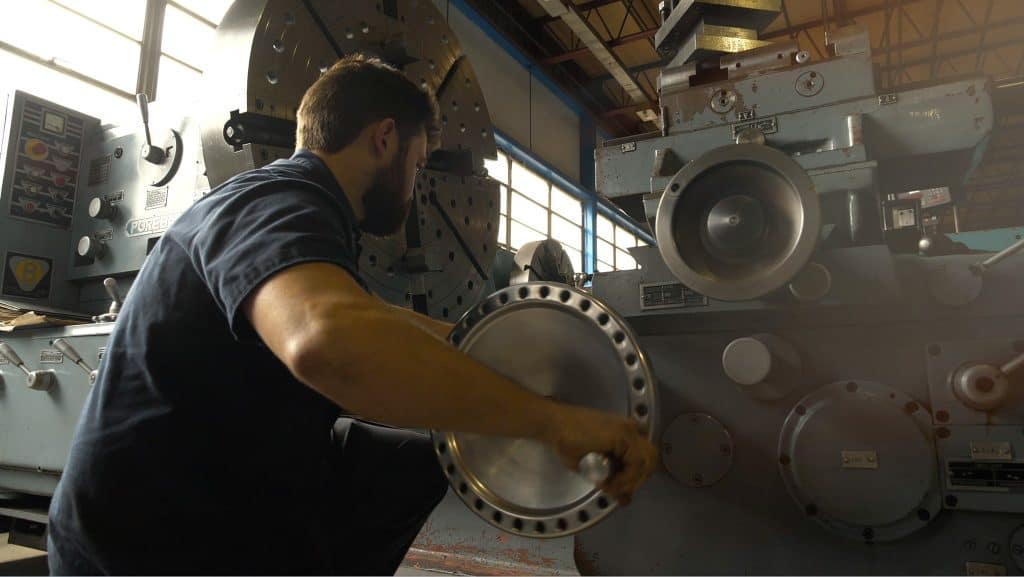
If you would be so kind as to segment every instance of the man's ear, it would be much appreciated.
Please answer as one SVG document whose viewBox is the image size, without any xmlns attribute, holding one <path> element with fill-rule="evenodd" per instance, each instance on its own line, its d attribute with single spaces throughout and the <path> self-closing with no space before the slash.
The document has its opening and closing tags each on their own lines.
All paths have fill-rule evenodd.
<svg viewBox="0 0 1024 577">
<path fill-rule="evenodd" d="M 386 160 L 390 160 L 393 155 L 397 153 L 398 147 L 398 136 L 397 127 L 394 119 L 389 118 L 378 122 L 373 129 L 373 143 L 374 153 L 376 157 Z"/>
</svg>

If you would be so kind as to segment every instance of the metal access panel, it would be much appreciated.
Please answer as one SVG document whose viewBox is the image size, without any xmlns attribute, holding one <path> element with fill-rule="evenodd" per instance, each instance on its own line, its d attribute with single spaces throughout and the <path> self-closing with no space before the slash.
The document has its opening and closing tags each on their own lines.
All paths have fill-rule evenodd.
<svg viewBox="0 0 1024 577">
<path fill-rule="evenodd" d="M 150 128 L 154 144 L 169 151 L 168 158 L 158 164 L 148 162 L 141 151 L 147 143 L 145 133 L 136 127 L 110 127 L 84 151 L 79 201 L 75 209 L 71 234 L 65 250 L 69 263 L 69 278 L 76 280 L 136 274 L 161 236 L 186 209 L 210 190 L 205 174 L 198 124 L 190 118 L 163 119 L 155 106 Z"/>
<path fill-rule="evenodd" d="M 575 539 L 578 567 L 583 574 L 1021 574 L 1024 570 L 1021 470 L 1024 440 L 1021 396 L 1010 396 L 1000 409 L 987 413 L 967 409 L 950 391 L 949 374 L 967 362 L 1005 363 L 1024 350 L 1024 307 L 1018 295 L 1024 259 L 1008 259 L 987 273 L 977 299 L 952 307 L 938 301 L 936 286 L 970 279 L 938 274 L 977 261 L 979 256 L 893 257 L 881 246 L 842 250 L 827 264 L 834 278 L 832 293 L 816 303 L 797 303 L 781 294 L 735 304 L 709 299 L 705 306 L 692 306 L 693 298 L 662 298 L 661 308 L 646 306 L 651 287 L 671 281 L 658 266 L 645 264 L 642 270 L 595 275 L 594 295 L 620 312 L 638 334 L 659 381 L 661 431 L 657 432 L 664 465 L 625 507 Z M 790 344 L 798 359 L 787 360 L 788 372 L 773 372 L 756 386 L 741 385 L 728 376 L 725 351 L 735 341 L 767 333 Z M 762 384 L 776 385 L 773 396 L 763 396 Z M 683 295 L 663 288 L 662 295 Z"/>
<path fill-rule="evenodd" d="M 21 91 L 15 91 L 5 99 L 0 156 L 0 257 L 3 270 L 0 276 L 0 299 L 60 307 L 74 307 L 77 298 L 76 290 L 67 280 L 67 248 L 70 242 L 73 214 L 81 193 L 79 182 L 85 150 L 98 131 L 99 123 L 97 119 Z"/>
<path fill-rule="evenodd" d="M 94 369 L 98 367 L 106 347 L 106 342 L 113 327 L 112 322 L 60 328 L 30 329 L 0 335 L 0 340 L 10 346 L 25 363 L 28 370 L 52 370 L 56 372 L 56 383 L 47 391 L 29 389 L 24 371 L 0 357 L 0 490 L 46 496 L 52 495 L 68 457 L 71 440 L 83 406 L 92 387 L 88 372 L 73 362 L 54 346 L 53 340 L 63 337 L 81 356 L 84 363 Z"/>
</svg>

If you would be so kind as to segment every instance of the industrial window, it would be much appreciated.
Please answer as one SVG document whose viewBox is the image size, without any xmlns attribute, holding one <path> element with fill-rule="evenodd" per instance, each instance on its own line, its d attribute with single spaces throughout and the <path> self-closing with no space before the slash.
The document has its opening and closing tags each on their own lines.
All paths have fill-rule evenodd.
<svg viewBox="0 0 1024 577">
<path fill-rule="evenodd" d="M 617 270 L 628 270 L 637 268 L 637 263 L 628 251 L 629 248 L 646 245 L 626 229 L 613 223 L 612 220 L 602 215 L 597 215 L 597 235 L 596 252 L 597 260 L 596 271 L 601 272 L 607 272 Z"/>
<path fill-rule="evenodd" d="M 159 67 L 154 101 L 162 101 L 176 113 L 182 112 L 199 97 L 199 79 L 212 43 L 216 26 L 230 5 L 232 0 L 23 0 L 17 4 L 18 18 L 0 18 L 0 68 L 5 72 L 0 81 L 0 92 L 5 93 L 18 89 L 67 105 L 72 94 L 74 108 L 113 124 L 130 124 L 139 120 L 134 95 L 140 88 L 144 69 L 150 70 L 158 63 L 141 61 L 145 43 L 156 39 L 144 39 L 147 11 L 163 15 Z"/>
<path fill-rule="evenodd" d="M 582 202 L 521 163 L 510 159 L 506 152 L 499 152 L 498 160 L 485 162 L 490 177 L 501 182 L 500 191 L 501 196 L 499 230 L 499 245 L 513 251 L 528 242 L 552 237 L 561 243 L 569 256 L 575 271 L 583 271 L 583 206 Z"/>
</svg>

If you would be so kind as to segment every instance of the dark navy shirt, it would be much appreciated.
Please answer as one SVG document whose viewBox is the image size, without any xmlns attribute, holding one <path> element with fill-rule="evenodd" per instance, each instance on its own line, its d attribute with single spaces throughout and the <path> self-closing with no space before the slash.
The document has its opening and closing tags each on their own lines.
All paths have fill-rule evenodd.
<svg viewBox="0 0 1024 577">
<path fill-rule="evenodd" d="M 70 457 L 50 508 L 51 568 L 74 573 L 319 573 L 327 546 L 322 528 L 331 521 L 319 506 L 326 491 L 331 428 L 340 411 L 337 406 L 298 381 L 258 338 L 239 306 L 262 280 L 287 267 L 311 261 L 331 262 L 349 271 L 365 287 L 358 274 L 358 234 L 354 214 L 334 176 L 314 154 L 299 150 L 293 157 L 237 176 L 211 192 L 183 214 L 154 247 L 125 302 L 73 440 Z"/>
</svg>

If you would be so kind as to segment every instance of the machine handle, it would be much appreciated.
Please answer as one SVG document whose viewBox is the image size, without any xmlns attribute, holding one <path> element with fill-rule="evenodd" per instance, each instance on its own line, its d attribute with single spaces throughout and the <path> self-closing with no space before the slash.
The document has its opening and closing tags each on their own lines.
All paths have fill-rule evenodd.
<svg viewBox="0 0 1024 577">
<path fill-rule="evenodd" d="M 149 120 L 148 97 L 145 93 L 136 94 L 136 101 L 140 110 L 146 138 L 147 145 L 152 146 L 152 144 L 149 126 Z"/>
<path fill-rule="evenodd" d="M 26 366 L 24 362 L 10 346 L 6 343 L 0 342 L 0 354 L 10 362 L 15 365 L 28 375 L 31 373 Z"/>
<path fill-rule="evenodd" d="M 612 459 L 608 456 L 597 452 L 591 452 L 583 456 L 579 461 L 578 468 L 579 473 L 585 478 L 596 485 L 604 482 L 610 477 L 613 469 Z"/>
<path fill-rule="evenodd" d="M 1000 372 L 1008 376 L 1021 367 L 1024 363 L 1024 352 L 999 367 Z"/>
<path fill-rule="evenodd" d="M 1003 250 L 993 255 L 987 259 L 979 263 L 974 264 L 970 266 L 971 271 L 979 276 L 984 275 L 987 271 L 1000 262 L 1005 259 L 1024 249 L 1024 239 L 1021 239 Z"/>
</svg>

